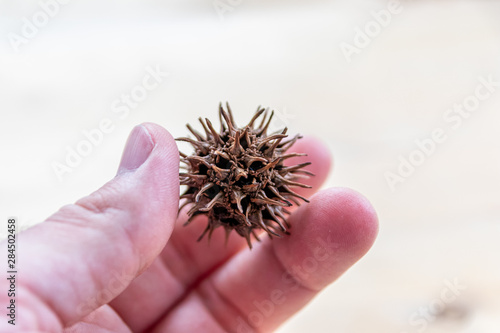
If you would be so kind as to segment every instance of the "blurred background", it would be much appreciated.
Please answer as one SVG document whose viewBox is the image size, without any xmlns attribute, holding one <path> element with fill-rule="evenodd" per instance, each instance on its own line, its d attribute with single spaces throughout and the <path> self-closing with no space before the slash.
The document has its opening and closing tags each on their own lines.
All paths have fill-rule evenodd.
<svg viewBox="0 0 500 333">
<path fill-rule="evenodd" d="M 367 256 L 281 328 L 278 332 L 398 332 L 500 332 L 500 1 L 348 1 L 242 0 L 98 1 L 44 0 L 40 1 L 0 1 L 0 185 L 0 210 L 2 219 L 15 215 L 23 229 L 38 223 L 62 206 L 92 192 L 114 176 L 127 137 L 133 126 L 146 121 L 160 123 L 176 137 L 186 135 L 185 122 L 195 123 L 199 116 L 215 118 L 219 101 L 229 101 L 240 124 L 246 122 L 259 104 L 277 110 L 276 129 L 288 125 L 289 131 L 315 135 L 327 142 L 335 158 L 335 168 L 326 185 L 351 187 L 367 196 L 378 212 L 381 226 L 379 238 Z M 144 86 L 145 76 L 156 78 Z"/>
</svg>

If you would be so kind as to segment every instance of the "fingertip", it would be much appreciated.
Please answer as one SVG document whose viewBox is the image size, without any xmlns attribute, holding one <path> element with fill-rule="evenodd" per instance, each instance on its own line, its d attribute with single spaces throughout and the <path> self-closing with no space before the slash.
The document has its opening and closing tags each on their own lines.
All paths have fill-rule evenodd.
<svg viewBox="0 0 500 333">
<path fill-rule="evenodd" d="M 312 289 L 319 290 L 337 279 L 349 268 L 364 256 L 373 244 L 378 232 L 378 220 L 375 211 L 370 203 L 364 196 L 353 190 L 345 188 L 330 188 L 321 191 L 312 196 L 310 203 L 302 206 L 289 219 L 292 226 L 290 237 L 274 240 L 273 245 L 279 257 L 291 267 L 306 262 L 312 258 L 317 261 L 319 266 L 317 274 L 312 275 L 303 283 Z"/>
<path fill-rule="evenodd" d="M 325 287 L 336 280 L 363 256 L 374 242 L 379 227 L 374 209 L 365 197 L 353 190 L 342 188 L 331 188 L 322 191 L 311 197 L 311 201 L 292 213 L 288 220 L 292 226 L 289 235 L 281 238 L 265 239 L 260 243 L 255 244 L 253 251 L 242 251 L 212 275 L 212 288 L 217 289 L 218 293 L 231 301 L 232 309 L 236 307 L 245 317 L 250 326 L 255 325 L 251 315 L 255 310 L 256 299 L 263 300 L 277 290 L 286 294 L 287 302 L 276 308 L 275 313 L 268 318 L 263 318 L 258 327 L 261 331 L 271 331 L 306 304 Z M 228 327 L 237 325 L 234 321 L 229 323 Z M 216 311 L 225 312 L 224 307 Z M 246 288 L 250 283 L 253 288 Z"/>
<path fill-rule="evenodd" d="M 318 233 L 326 233 L 335 237 L 336 241 L 340 248 L 359 259 L 370 249 L 374 242 L 378 233 L 378 218 L 374 208 L 365 196 L 354 190 L 347 188 L 332 188 L 321 191 L 313 196 L 309 211 L 316 210 L 325 216 L 316 220 L 324 223 L 317 223 Z"/>
<path fill-rule="evenodd" d="M 156 156 L 152 156 L 160 159 L 157 163 L 165 164 L 165 160 L 167 163 L 167 168 L 163 169 L 178 169 L 179 163 L 179 152 L 175 141 L 173 137 L 166 129 L 161 126 L 154 123 L 146 122 L 139 125 L 144 127 L 149 134 L 154 145 L 154 152 Z M 177 172 L 173 173 L 178 178 Z"/>
<path fill-rule="evenodd" d="M 138 126 L 142 126 L 147 129 L 155 143 L 159 142 L 163 142 L 167 146 L 170 148 L 177 150 L 177 145 L 176 147 L 175 141 L 172 135 L 163 127 L 155 123 L 149 122 L 144 122 Z"/>
<path fill-rule="evenodd" d="M 161 189 L 170 191 L 168 198 L 162 197 L 167 204 L 171 202 L 175 209 L 177 215 L 179 184 L 179 152 L 175 141 L 171 134 L 163 127 L 154 123 L 146 122 L 139 125 L 146 129 L 152 140 L 154 145 L 153 151 L 145 164 L 142 176 L 147 177 L 147 184 L 154 185 L 162 184 Z M 163 191 L 159 195 L 166 196 Z"/>
<path fill-rule="evenodd" d="M 163 127 L 154 123 L 146 122 L 139 125 L 147 131 L 154 145 L 153 149 L 147 161 L 137 170 L 134 182 L 137 190 L 141 190 L 143 194 L 143 200 L 147 200 L 148 209 L 146 213 L 150 216 L 154 215 L 157 221 L 162 221 L 162 223 L 156 225 L 157 230 L 152 233 L 159 233 L 163 237 L 159 237 L 164 245 L 171 233 L 175 224 L 179 203 L 179 153 L 174 139 L 170 133 Z"/>
</svg>

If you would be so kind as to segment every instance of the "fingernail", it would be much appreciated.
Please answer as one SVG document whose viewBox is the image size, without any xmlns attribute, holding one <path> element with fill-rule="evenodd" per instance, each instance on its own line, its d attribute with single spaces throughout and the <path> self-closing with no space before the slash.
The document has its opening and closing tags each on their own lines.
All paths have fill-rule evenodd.
<svg viewBox="0 0 500 333">
<path fill-rule="evenodd" d="M 137 125 L 132 131 L 127 141 L 122 157 L 119 168 L 117 174 L 136 170 L 145 162 L 153 149 L 154 144 L 150 135 L 146 128 L 142 125 Z"/>
</svg>

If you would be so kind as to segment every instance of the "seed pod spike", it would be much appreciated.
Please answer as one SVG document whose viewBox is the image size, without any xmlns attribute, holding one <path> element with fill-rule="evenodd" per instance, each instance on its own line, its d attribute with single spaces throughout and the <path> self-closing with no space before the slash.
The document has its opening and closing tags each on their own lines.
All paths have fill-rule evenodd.
<svg viewBox="0 0 500 333">
<path fill-rule="evenodd" d="M 287 173 L 286 176 L 289 176 L 288 180 L 297 181 L 299 179 L 306 179 L 310 178 L 310 176 L 303 174 L 297 171 L 294 171 Z"/>
<path fill-rule="evenodd" d="M 289 188 L 289 187 L 285 185 L 281 186 L 287 191 L 287 193 L 295 197 L 299 198 L 308 203 L 310 202 L 309 200 L 302 196 L 298 194 Z M 296 204 L 298 204 L 297 201 Z M 290 199 L 292 199 L 291 197 Z"/>
<path fill-rule="evenodd" d="M 195 213 L 189 217 L 187 221 L 183 224 L 183 226 L 187 226 L 188 225 L 193 221 L 195 217 L 201 214 L 202 213 L 197 212 Z"/>
<path fill-rule="evenodd" d="M 262 128 L 263 127 L 265 122 L 266 122 L 267 116 L 269 112 L 269 108 L 265 108 L 264 113 L 264 115 L 259 126 L 258 127 L 258 128 Z"/>
<path fill-rule="evenodd" d="M 266 208 L 269 213 L 274 221 L 279 225 L 282 231 L 286 231 L 287 229 L 283 226 L 282 222 L 278 219 L 275 213 L 275 210 L 268 205 L 266 205 Z"/>
<path fill-rule="evenodd" d="M 193 195 L 191 194 L 184 194 L 180 196 L 180 199 L 193 199 Z"/>
<path fill-rule="evenodd" d="M 207 176 L 195 174 L 188 173 L 182 172 L 178 174 L 180 175 L 178 176 L 192 179 L 204 178 Z"/>
<path fill-rule="evenodd" d="M 295 137 L 281 144 L 277 147 L 280 148 L 283 153 L 287 151 L 289 148 L 293 146 L 293 145 L 297 140 L 302 138 L 302 136 L 298 134 Z"/>
<path fill-rule="evenodd" d="M 216 160 L 219 157 L 221 157 L 227 160 L 230 160 L 230 156 L 227 154 L 221 151 L 215 151 L 214 153 L 216 156 Z"/>
<path fill-rule="evenodd" d="M 182 138 L 177 138 L 174 140 L 178 141 L 182 141 L 190 143 L 194 148 L 199 150 L 206 154 L 207 150 L 204 144 L 200 142 L 192 140 L 192 139 L 184 137 L 180 137 Z"/>
<path fill-rule="evenodd" d="M 234 127 L 236 127 L 237 126 L 235 121 L 233 115 L 232 111 L 228 102 L 226 102 L 226 106 L 229 116 L 231 122 Z"/>
<path fill-rule="evenodd" d="M 307 154 L 303 153 L 289 153 L 291 154 L 281 155 L 280 157 L 282 161 L 288 159 L 288 158 L 297 157 L 301 157 L 308 156 Z"/>
<path fill-rule="evenodd" d="M 304 188 L 312 188 L 311 186 L 304 184 L 288 180 L 279 175 L 276 175 L 277 178 L 283 183 L 287 185 L 296 186 Z"/>
<path fill-rule="evenodd" d="M 254 229 L 253 228 L 251 232 L 255 239 L 259 242 L 261 241 Z"/>
<path fill-rule="evenodd" d="M 317 176 L 315 174 L 309 171 L 305 170 L 297 170 L 293 171 L 294 176 L 296 174 L 301 174 L 311 177 Z"/>
<path fill-rule="evenodd" d="M 227 246 L 228 241 L 231 231 L 232 230 L 226 227 L 225 230 L 225 246 Z"/>
<path fill-rule="evenodd" d="M 287 207 L 288 205 L 284 203 L 282 203 L 278 201 L 267 198 L 253 198 L 250 200 L 254 203 L 260 204 L 263 205 L 270 204 L 276 206 L 278 206 Z"/>
<path fill-rule="evenodd" d="M 201 135 L 200 133 L 195 130 L 188 124 L 186 124 L 186 126 L 191 133 L 196 137 L 198 141 L 205 141 L 205 140 Z"/>
<path fill-rule="evenodd" d="M 234 132 L 235 130 L 232 122 L 230 117 L 224 110 L 221 102 L 219 109 L 219 113 L 224 119 L 227 124 L 228 127 L 231 132 Z M 221 118 L 221 123 L 223 123 Z"/>
<path fill-rule="evenodd" d="M 278 210 L 275 210 L 275 214 L 279 216 L 283 221 L 287 228 L 290 229 L 291 227 L 287 220 L 282 211 Z M 285 230 L 282 231 L 286 231 L 286 227 Z"/>
<path fill-rule="evenodd" d="M 282 139 L 287 137 L 287 135 L 285 135 L 288 129 L 286 126 L 284 129 L 278 137 L 277 139 L 272 146 L 268 148 L 265 152 L 268 153 L 272 154 L 274 151 L 278 146 L 282 140 Z"/>
<path fill-rule="evenodd" d="M 248 166 L 253 165 L 251 164 L 257 161 L 260 162 L 268 162 L 268 160 L 262 157 L 254 156 L 245 156 L 244 159 L 244 163 Z"/>
<path fill-rule="evenodd" d="M 249 218 L 249 213 L 251 210 L 249 206 L 246 211 L 245 218 L 245 222 L 248 227 L 251 227 L 252 225 L 252 224 Z"/>
<path fill-rule="evenodd" d="M 285 167 L 280 170 L 280 174 L 284 175 L 285 174 L 293 171 L 294 172 L 306 166 L 311 165 L 311 162 L 306 162 L 293 166 Z M 300 171 L 304 171 L 306 170 L 302 170 Z"/>
<path fill-rule="evenodd" d="M 187 214 L 190 215 L 192 215 L 199 210 L 200 206 L 195 204 L 195 205 L 192 206 L 190 210 L 189 210 Z"/>
<path fill-rule="evenodd" d="M 207 232 L 208 232 L 211 227 L 210 220 L 209 223 L 208 222 L 207 226 L 203 232 L 199 237 L 197 240 L 197 242 L 200 242 L 203 238 Z"/>
<path fill-rule="evenodd" d="M 256 173 L 258 174 L 275 167 L 280 161 L 280 159 L 278 156 L 276 159 L 269 163 L 265 166 L 257 170 Z"/>
<path fill-rule="evenodd" d="M 235 178 L 236 181 L 239 181 L 242 177 L 244 178 L 248 178 L 248 174 L 245 170 L 238 167 L 237 166 L 234 170 Z"/>
<path fill-rule="evenodd" d="M 262 109 L 258 111 L 257 112 L 252 118 L 248 124 L 247 126 L 251 128 L 253 128 L 253 125 L 256 119 L 263 113 L 264 113 L 265 109 Z"/>
<path fill-rule="evenodd" d="M 267 188 L 272 191 L 273 194 L 281 200 L 287 203 L 288 206 L 292 206 L 292 204 L 285 198 L 284 198 L 278 190 L 278 189 L 273 186 L 268 186 Z"/>
<path fill-rule="evenodd" d="M 266 136 L 267 131 L 271 121 L 274 115 L 274 111 L 272 111 L 270 116 L 266 124 L 260 131 L 258 134 L 262 136 Z"/>
<path fill-rule="evenodd" d="M 219 200 L 223 195 L 223 194 L 224 193 L 220 192 L 203 208 L 200 208 L 199 211 L 206 212 L 206 211 L 210 211 L 213 207 Z"/>
<path fill-rule="evenodd" d="M 263 220 L 262 211 L 259 211 L 258 216 L 258 222 L 261 228 L 265 231 L 271 236 L 272 235 L 280 237 L 278 236 L 280 235 L 274 232 L 267 226 Z"/>
<path fill-rule="evenodd" d="M 184 207 L 191 203 L 191 202 L 187 200 L 183 202 L 179 207 L 177 217 L 181 214 L 180 213 Z"/>
<path fill-rule="evenodd" d="M 208 242 L 210 243 L 213 232 L 215 229 L 212 225 L 209 230 L 208 237 Z"/>
<path fill-rule="evenodd" d="M 240 143 L 240 136 L 241 132 L 239 131 L 237 131 L 235 135 L 234 142 L 232 146 L 231 147 L 230 153 L 234 155 L 237 155 L 243 152 L 244 152 L 244 150 Z"/>
<path fill-rule="evenodd" d="M 180 173 L 178 174 L 182 177 L 187 177 L 198 180 L 206 179 L 207 177 L 206 175 L 202 175 L 186 173 Z"/>
<path fill-rule="evenodd" d="M 222 135 L 226 129 L 226 127 L 222 119 L 222 114 L 223 110 L 222 107 L 222 103 L 219 103 L 219 120 L 221 127 L 220 134 Z"/>
<path fill-rule="evenodd" d="M 265 192 L 261 190 L 259 193 L 265 200 L 266 202 L 266 204 L 278 207 L 288 207 L 291 206 L 287 203 L 283 203 L 278 201 L 273 198 L 272 199 L 266 196 Z"/>
<path fill-rule="evenodd" d="M 198 119 L 202 126 L 205 132 L 207 138 L 207 142 L 211 135 L 211 133 L 208 129 L 205 123 L 204 123 L 202 118 L 200 116 Z"/>
<path fill-rule="evenodd" d="M 267 146 L 269 141 L 275 140 L 280 141 L 284 138 L 288 136 L 287 135 L 281 134 L 276 134 L 271 136 L 270 136 L 262 140 L 258 146 L 257 149 L 261 150 L 264 146 Z M 270 149 L 272 146 L 266 149 L 266 150 Z"/>
<path fill-rule="evenodd" d="M 250 234 L 246 233 L 248 234 L 244 234 L 246 235 L 244 236 L 250 249 L 252 249 L 252 245 L 250 237 Z"/>
<path fill-rule="evenodd" d="M 185 158 L 189 163 L 190 161 L 191 165 L 196 164 L 201 164 L 199 163 L 206 165 L 204 166 L 210 167 L 210 163 L 204 158 L 197 156 L 188 156 Z"/>
<path fill-rule="evenodd" d="M 236 200 L 237 207 L 240 213 L 243 214 L 244 214 L 244 212 L 241 204 L 241 200 L 247 196 L 243 194 L 239 191 L 234 191 L 234 196 Z"/>
<path fill-rule="evenodd" d="M 251 146 L 252 141 L 249 133 L 249 128 L 247 128 L 249 127 L 245 128 L 244 132 L 244 136 L 248 146 Z"/>
<path fill-rule="evenodd" d="M 270 225 L 269 228 L 275 231 L 278 236 L 276 237 L 281 238 L 283 237 L 278 233 L 281 232 L 285 234 L 287 235 L 291 234 L 288 232 L 284 232 L 280 230 L 273 225 Z"/>
<path fill-rule="evenodd" d="M 300 200 L 299 202 L 297 198 L 292 195 L 292 196 L 289 197 L 289 200 L 295 204 L 296 206 L 300 206 L 301 204 Z"/>
<path fill-rule="evenodd" d="M 224 144 L 224 143 L 217 132 L 216 132 L 211 123 L 209 119 L 207 117 L 205 120 L 210 131 L 216 143 L 220 143 Z"/>
<path fill-rule="evenodd" d="M 206 183 L 200 190 L 195 197 L 195 201 L 198 203 L 200 199 L 202 194 L 209 189 L 215 185 L 214 183 Z"/>
</svg>

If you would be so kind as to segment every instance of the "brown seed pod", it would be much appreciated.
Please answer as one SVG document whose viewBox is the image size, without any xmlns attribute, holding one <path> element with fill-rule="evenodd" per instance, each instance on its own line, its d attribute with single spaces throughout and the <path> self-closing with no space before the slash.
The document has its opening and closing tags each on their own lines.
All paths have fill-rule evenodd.
<svg viewBox="0 0 500 333">
<path fill-rule="evenodd" d="M 293 166 L 286 166 L 282 163 L 288 158 L 307 155 L 295 153 L 286 154 L 287 150 L 302 136 L 298 135 L 286 140 L 287 127 L 281 132 L 268 135 L 267 132 L 274 113 L 260 107 L 246 126 L 238 128 L 234 120 L 232 112 L 228 104 L 226 112 L 220 103 L 219 112 L 221 127 L 219 133 L 215 130 L 210 120 L 199 118 L 205 134 L 198 133 L 188 123 L 187 127 L 195 139 L 184 137 L 175 140 L 189 142 L 194 148 L 194 153 L 189 156 L 180 152 L 182 162 L 186 164 L 186 172 L 179 173 L 181 185 L 186 185 L 188 189 L 179 197 L 185 200 L 178 211 L 188 204 L 193 204 L 188 213 L 189 218 L 185 225 L 189 224 L 197 215 L 207 215 L 208 225 L 197 241 L 202 239 L 207 232 L 210 237 L 214 229 L 221 226 L 226 230 L 226 239 L 233 229 L 241 236 L 246 238 L 251 249 L 251 234 L 259 241 L 256 230 L 263 229 L 271 237 L 289 233 L 290 226 L 285 216 L 290 212 L 285 208 L 299 203 L 298 199 L 309 201 L 291 189 L 294 187 L 311 187 L 296 181 L 303 176 L 314 176 L 310 172 L 301 169 L 311 163 L 303 163 Z M 261 124 L 256 127 L 256 121 L 262 116 Z"/>
</svg>

